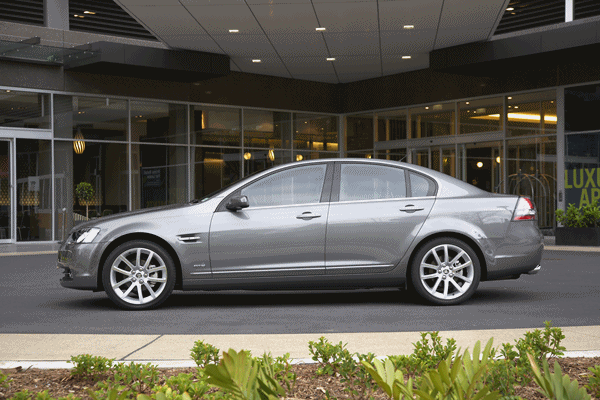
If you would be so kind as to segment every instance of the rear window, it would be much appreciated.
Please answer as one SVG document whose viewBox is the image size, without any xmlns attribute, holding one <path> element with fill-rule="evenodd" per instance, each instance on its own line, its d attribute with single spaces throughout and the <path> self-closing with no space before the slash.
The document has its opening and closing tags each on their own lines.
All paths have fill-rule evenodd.
<svg viewBox="0 0 600 400">
<path fill-rule="evenodd" d="M 412 172 L 409 173 L 410 179 L 411 197 L 419 197 L 434 196 L 436 188 L 435 182 L 431 179 L 419 174 Z"/>
</svg>

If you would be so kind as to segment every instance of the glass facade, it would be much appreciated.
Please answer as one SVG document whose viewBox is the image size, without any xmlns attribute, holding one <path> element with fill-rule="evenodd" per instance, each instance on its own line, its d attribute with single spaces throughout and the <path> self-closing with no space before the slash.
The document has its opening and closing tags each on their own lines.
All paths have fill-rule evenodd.
<svg viewBox="0 0 600 400">
<path fill-rule="evenodd" d="M 484 190 L 492 192 L 528 195 L 534 200 L 538 209 L 538 223 L 541 228 L 553 228 L 557 186 L 557 124 L 556 89 L 536 92 L 462 100 L 453 102 L 415 106 L 393 110 L 377 111 L 346 116 L 347 153 L 348 157 L 359 157 L 401 160 L 436 170 L 470 183 Z M 584 94 L 572 95 L 575 101 L 589 100 L 590 93 L 600 93 L 600 88 L 585 88 Z"/>
<path fill-rule="evenodd" d="M 600 83 L 563 88 L 564 109 L 557 110 L 557 90 L 509 94 L 346 115 L 342 127 L 337 115 L 95 96 L 39 93 L 9 89 L 0 90 L 0 133 L 10 130 L 11 134 L 0 141 L 0 241 L 39 241 L 62 240 L 66 232 L 80 222 L 125 211 L 183 202 L 203 197 L 249 174 L 289 162 L 345 156 L 405 161 L 437 170 L 492 192 L 520 194 L 532 197 L 538 209 L 538 222 L 541 228 L 553 228 L 558 192 L 564 187 L 565 204 L 583 205 L 600 199 L 600 125 L 594 115 L 600 104 Z M 87 201 L 76 198 L 75 187 L 82 182 L 92 184 L 95 197 Z M 564 161 L 564 177 L 557 181 L 557 162 Z M 558 115 L 564 111 L 564 132 L 560 130 Z M 564 157 L 556 151 L 563 146 L 565 151 Z"/>
<path fill-rule="evenodd" d="M 0 91 L 0 222 L 0 241 L 38 241 L 63 240 L 67 232 L 81 222 L 126 211 L 184 202 L 205 196 L 252 173 L 296 160 L 339 157 L 338 116 L 288 111 L 254 109 L 96 96 L 38 93 L 8 89 Z M 94 194 L 90 200 L 77 198 L 75 188 L 82 183 L 91 184 Z"/>
</svg>

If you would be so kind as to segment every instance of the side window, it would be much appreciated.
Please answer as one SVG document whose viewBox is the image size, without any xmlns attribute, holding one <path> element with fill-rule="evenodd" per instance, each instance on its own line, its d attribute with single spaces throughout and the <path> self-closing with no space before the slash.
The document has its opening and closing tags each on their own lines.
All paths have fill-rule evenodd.
<svg viewBox="0 0 600 400">
<path fill-rule="evenodd" d="M 339 201 L 367 200 L 395 198 L 402 198 L 406 197 L 406 190 L 405 173 L 403 169 L 391 167 L 374 165 L 354 164 L 341 164 L 340 189 Z"/>
<path fill-rule="evenodd" d="M 410 172 L 411 193 L 411 197 L 418 197 L 433 196 L 435 192 L 435 183 L 431 179 L 427 178 L 422 175 Z"/>
<path fill-rule="evenodd" d="M 294 168 L 276 173 L 268 176 L 248 186 L 241 190 L 241 195 L 248 196 L 250 207 L 278 206 L 296 204 L 319 203 L 325 178 L 325 174 L 327 166 L 324 164 L 316 165 Z"/>
</svg>

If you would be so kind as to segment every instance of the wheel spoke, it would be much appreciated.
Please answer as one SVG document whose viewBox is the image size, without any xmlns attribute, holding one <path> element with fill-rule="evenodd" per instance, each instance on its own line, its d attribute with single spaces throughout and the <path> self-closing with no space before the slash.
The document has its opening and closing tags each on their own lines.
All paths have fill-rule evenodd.
<svg viewBox="0 0 600 400">
<path fill-rule="evenodd" d="M 147 270 L 148 274 L 157 272 L 162 271 L 166 273 L 166 267 L 164 266 L 160 266 L 158 267 L 150 268 Z"/>
<path fill-rule="evenodd" d="M 144 268 L 148 268 L 150 264 L 151 260 L 153 257 L 155 253 L 151 251 L 149 251 L 149 254 L 144 265 Z"/>
<path fill-rule="evenodd" d="M 123 262 L 133 270 L 134 268 L 135 270 L 135 266 L 128 260 L 122 254 L 117 258 L 122 262 Z"/>
<path fill-rule="evenodd" d="M 444 297 L 447 297 L 448 293 L 448 289 L 449 285 L 448 280 L 444 280 L 444 291 L 443 293 Z"/>
<path fill-rule="evenodd" d="M 158 282 L 163 283 L 167 281 L 167 279 L 165 278 L 151 277 L 146 278 L 147 281 Z"/>
<path fill-rule="evenodd" d="M 141 250 L 143 249 L 139 248 L 138 247 L 136 254 L 136 266 L 138 267 L 140 266 Z"/>
<path fill-rule="evenodd" d="M 117 283 L 112 286 L 113 288 L 117 288 L 128 282 L 131 282 L 132 277 L 129 277 Z"/>
<path fill-rule="evenodd" d="M 472 265 L 472 263 L 469 259 L 469 261 L 454 268 L 454 272 L 456 272 L 460 271 L 466 267 L 468 267 Z"/>
<path fill-rule="evenodd" d="M 122 299 L 125 299 L 133 289 L 136 285 L 135 284 L 131 284 L 128 289 L 124 292 L 123 293 L 121 296 Z"/>
<path fill-rule="evenodd" d="M 150 294 L 153 299 L 157 298 L 156 297 L 156 294 L 147 282 L 146 280 L 144 283 L 145 288 L 146 287 Z"/>
<path fill-rule="evenodd" d="M 126 271 L 121 269 L 116 266 L 114 266 L 113 265 L 112 270 L 127 276 L 131 276 L 131 271 Z"/>
<path fill-rule="evenodd" d="M 437 273 L 433 273 L 435 274 L 424 275 L 420 278 L 423 280 L 430 279 L 432 279 L 439 276 L 438 275 Z"/>
<path fill-rule="evenodd" d="M 444 262 L 446 262 L 447 264 L 449 257 L 448 250 L 448 246 L 446 245 L 444 245 Z"/>
<path fill-rule="evenodd" d="M 458 274 L 453 277 L 458 278 L 459 278 L 463 280 L 465 283 L 469 284 L 473 281 L 472 280 L 462 275 Z"/>
<path fill-rule="evenodd" d="M 453 279 L 451 280 L 450 281 L 457 290 L 461 293 L 465 292 L 464 291 L 463 287 L 459 286 Z M 466 286 L 468 287 L 468 285 L 463 285 Z"/>
<path fill-rule="evenodd" d="M 441 276 L 440 278 L 439 276 L 438 279 L 433 287 L 430 291 L 431 293 L 435 293 L 436 292 L 439 285 L 442 280 Z"/>
<path fill-rule="evenodd" d="M 450 264 L 453 264 L 459 260 L 462 256 L 466 254 L 462 249 L 458 255 L 454 257 L 452 261 L 450 261 Z"/>
<path fill-rule="evenodd" d="M 428 268 L 437 270 L 438 266 L 437 266 L 423 262 L 422 264 L 421 262 L 421 267 L 424 268 Z"/>
<path fill-rule="evenodd" d="M 139 302 L 142 303 L 144 302 L 142 291 L 142 289 L 141 285 L 137 285 L 137 289 L 138 293 Z"/>
<path fill-rule="evenodd" d="M 432 252 L 437 263 L 437 265 L 441 265 L 442 263 L 438 255 L 437 256 L 437 252 L 436 249 L 432 249 L 431 252 Z"/>
</svg>

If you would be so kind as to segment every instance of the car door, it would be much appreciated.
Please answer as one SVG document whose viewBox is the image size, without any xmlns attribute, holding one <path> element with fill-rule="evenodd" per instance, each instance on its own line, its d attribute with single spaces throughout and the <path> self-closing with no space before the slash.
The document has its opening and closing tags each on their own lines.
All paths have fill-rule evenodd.
<svg viewBox="0 0 600 400">
<path fill-rule="evenodd" d="M 435 200 L 435 182 L 428 177 L 393 166 L 378 164 L 352 163 L 336 163 L 335 176 L 328 220 L 326 243 L 326 274 L 347 274 L 382 272 L 390 270 L 398 263 L 416 236 L 429 213 Z"/>
<path fill-rule="evenodd" d="M 248 196 L 249 207 L 236 211 L 231 211 L 221 207 L 214 213 L 210 228 L 209 248 L 211 268 L 213 277 L 233 277 L 240 278 L 297 275 L 313 275 L 325 273 L 325 235 L 331 185 L 333 173 L 333 163 L 321 163 L 317 164 L 301 165 L 278 171 L 254 181 L 231 195 Z M 227 204 L 227 197 L 222 204 Z"/>
</svg>

